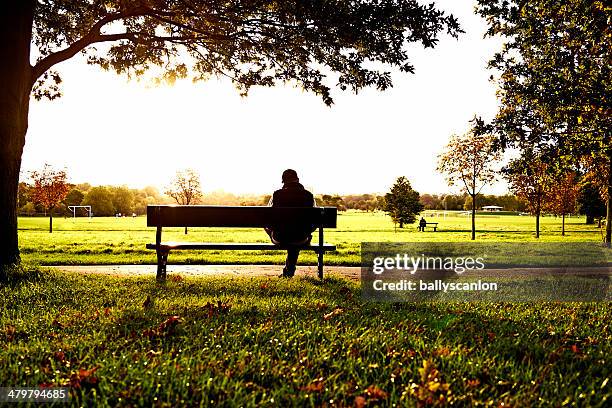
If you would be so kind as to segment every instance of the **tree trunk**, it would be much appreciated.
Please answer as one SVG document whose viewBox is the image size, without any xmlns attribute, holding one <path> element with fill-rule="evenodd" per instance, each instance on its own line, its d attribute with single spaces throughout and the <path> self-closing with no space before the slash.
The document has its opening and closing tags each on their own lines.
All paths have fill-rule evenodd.
<svg viewBox="0 0 612 408">
<path fill-rule="evenodd" d="M 472 203 L 471 226 L 471 240 L 475 240 L 475 225 L 476 205 L 476 195 L 472 195 Z"/>
<path fill-rule="evenodd" d="M 53 221 L 52 212 L 50 212 L 49 215 L 49 233 L 52 233 L 53 231 Z"/>
<path fill-rule="evenodd" d="M 185 227 L 184 230 L 184 234 L 187 235 L 188 231 L 188 227 Z"/>
<path fill-rule="evenodd" d="M 586 223 L 587 225 L 594 224 L 595 222 L 595 217 L 592 215 L 588 215 L 587 213 L 586 218 Z M 599 227 L 601 227 L 600 225 Z"/>
<path fill-rule="evenodd" d="M 540 236 L 540 210 L 538 209 L 536 213 L 536 238 L 539 238 Z"/>
<path fill-rule="evenodd" d="M 8 0 L 3 3 L 3 10 L 0 14 L 0 70 L 0 236 L 2 240 L 0 247 L 0 269 L 16 264 L 20 261 L 19 255 L 17 231 L 17 194 L 22 155 L 28 123 L 29 98 L 32 84 L 30 60 L 30 46 L 35 0 Z"/>
<path fill-rule="evenodd" d="M 403 227 L 403 221 L 399 221 L 399 228 L 402 229 Z"/>
<path fill-rule="evenodd" d="M 562 236 L 565 236 L 565 214 L 562 214 Z"/>
<path fill-rule="evenodd" d="M 612 199 L 611 201 L 612 195 L 612 151 L 608 151 L 608 175 L 607 196 L 606 205 L 607 209 L 606 214 L 606 225 L 605 244 L 607 247 L 611 247 L 612 237 Z"/>
</svg>

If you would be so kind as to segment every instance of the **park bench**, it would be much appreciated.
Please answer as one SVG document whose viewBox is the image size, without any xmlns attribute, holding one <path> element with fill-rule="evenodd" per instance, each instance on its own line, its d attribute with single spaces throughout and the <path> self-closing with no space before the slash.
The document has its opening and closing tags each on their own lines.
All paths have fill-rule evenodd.
<svg viewBox="0 0 612 408">
<path fill-rule="evenodd" d="M 425 226 L 423 227 L 420 226 L 417 228 L 422 229 L 423 232 L 425 229 L 426 228 L 432 228 L 435 233 L 437 230 L 438 223 L 436 222 L 427 222 Z"/>
<path fill-rule="evenodd" d="M 336 207 L 276 207 L 254 206 L 191 206 L 169 205 L 148 205 L 147 210 L 147 226 L 156 228 L 156 234 L 155 243 L 146 244 L 146 249 L 154 249 L 157 254 L 157 279 L 162 281 L 166 279 L 166 270 L 168 255 L 171 250 L 286 250 L 290 248 L 314 251 L 318 256 L 318 278 L 323 279 L 323 256 L 325 252 L 334 251 L 337 246 L 324 243 L 324 228 L 336 228 L 337 212 Z M 316 227 L 319 233 L 318 243 L 299 246 L 276 245 L 272 243 L 229 243 L 207 242 L 162 242 L 162 227 L 228 227 L 245 228 L 284 227 L 304 224 Z"/>
</svg>

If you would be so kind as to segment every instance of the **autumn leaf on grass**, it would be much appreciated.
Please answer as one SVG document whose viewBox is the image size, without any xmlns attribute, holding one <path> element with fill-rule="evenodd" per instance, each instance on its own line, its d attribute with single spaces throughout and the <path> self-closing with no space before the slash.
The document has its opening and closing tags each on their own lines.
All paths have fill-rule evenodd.
<svg viewBox="0 0 612 408">
<path fill-rule="evenodd" d="M 433 351 L 433 355 L 436 356 L 449 356 L 451 353 L 450 348 L 445 346 L 446 347 L 441 347 Z"/>
<path fill-rule="evenodd" d="M 22 338 L 27 338 L 27 334 L 21 331 L 18 331 L 15 326 L 11 325 L 7 325 L 1 334 L 0 339 L 3 339 L 9 342 L 15 341 L 13 340 L 17 339 Z"/>
<path fill-rule="evenodd" d="M 365 407 L 366 403 L 366 399 L 362 396 L 357 396 L 356 398 L 355 396 L 354 404 L 353 404 L 355 408 L 361 408 Z"/>
<path fill-rule="evenodd" d="M 410 387 L 410 395 L 417 399 L 419 405 L 442 405 L 447 401 L 451 393 L 449 388 L 449 384 L 445 383 L 441 377 L 441 374 L 430 360 L 423 360 L 423 366 L 418 370 L 420 375 L 420 384 L 413 383 Z"/>
<path fill-rule="evenodd" d="M 181 275 L 177 274 L 172 274 L 174 275 L 170 275 L 170 281 L 175 282 L 180 282 L 184 281 L 184 279 Z"/>
<path fill-rule="evenodd" d="M 467 380 L 467 386 L 470 388 L 475 388 L 479 386 L 481 382 L 480 381 L 479 379 L 474 379 L 472 380 Z"/>
<path fill-rule="evenodd" d="M 330 320 L 330 319 L 343 313 L 344 313 L 344 309 L 337 307 L 331 312 L 324 315 L 323 318 L 325 320 Z"/>
<path fill-rule="evenodd" d="M 387 393 L 373 384 L 366 389 L 366 395 L 370 398 L 368 399 L 377 400 L 383 400 L 387 398 L 388 397 L 388 393 Z"/>
<path fill-rule="evenodd" d="M 178 316 L 171 316 L 161 323 L 156 327 L 150 328 L 143 331 L 141 335 L 152 338 L 168 336 L 174 334 L 178 325 L 183 320 Z"/>
<path fill-rule="evenodd" d="M 97 371 L 98 367 L 94 367 L 90 369 L 84 369 L 82 368 L 77 371 L 72 373 L 68 379 L 61 384 L 64 386 L 69 386 L 73 388 L 90 387 L 96 386 L 98 382 L 98 378 L 94 376 L 95 372 Z"/>
<path fill-rule="evenodd" d="M 208 317 L 211 318 L 214 316 L 229 312 L 230 308 L 231 310 L 231 305 L 230 305 L 219 300 L 216 304 L 214 303 L 208 302 L 204 305 L 204 309 L 208 311 Z"/>
<path fill-rule="evenodd" d="M 322 378 L 319 378 L 310 384 L 304 387 L 300 387 L 302 391 L 311 392 L 321 392 L 324 388 L 324 382 Z"/>
</svg>

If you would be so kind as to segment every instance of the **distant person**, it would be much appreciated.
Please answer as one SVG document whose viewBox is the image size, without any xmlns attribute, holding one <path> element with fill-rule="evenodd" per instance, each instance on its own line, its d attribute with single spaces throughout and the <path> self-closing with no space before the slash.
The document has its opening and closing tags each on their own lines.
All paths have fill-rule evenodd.
<svg viewBox="0 0 612 408">
<path fill-rule="evenodd" d="M 422 217 L 421 218 L 419 222 L 419 230 L 424 232 L 427 224 L 426 220 Z"/>
<path fill-rule="evenodd" d="M 288 169 L 283 172 L 282 177 L 283 188 L 275 191 L 270 200 L 268 205 L 274 207 L 314 207 L 314 196 L 299 183 L 299 179 L 296 170 Z M 312 225 L 301 225 L 297 224 L 274 228 L 264 228 L 270 237 L 272 242 L 277 245 L 289 245 L 302 246 L 310 243 L 314 229 Z M 287 249 L 287 255 L 285 267 L 284 266 L 282 277 L 293 277 L 296 269 L 297 261 L 299 254 L 299 249 Z"/>
</svg>

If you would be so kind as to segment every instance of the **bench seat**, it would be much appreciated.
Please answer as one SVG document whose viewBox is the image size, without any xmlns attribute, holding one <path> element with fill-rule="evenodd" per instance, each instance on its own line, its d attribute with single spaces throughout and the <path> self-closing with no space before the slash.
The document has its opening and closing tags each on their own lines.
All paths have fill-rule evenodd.
<svg viewBox="0 0 612 408">
<path fill-rule="evenodd" d="M 321 248 L 326 252 L 335 251 L 337 246 L 326 243 L 321 247 L 317 244 L 313 244 L 297 246 L 277 245 L 270 243 L 228 243 L 206 242 L 161 242 L 159 246 L 161 250 L 187 250 L 191 249 L 196 250 L 285 250 L 295 248 L 302 250 L 309 250 L 317 252 Z M 155 243 L 150 243 L 145 245 L 147 249 L 159 249 Z"/>
</svg>

